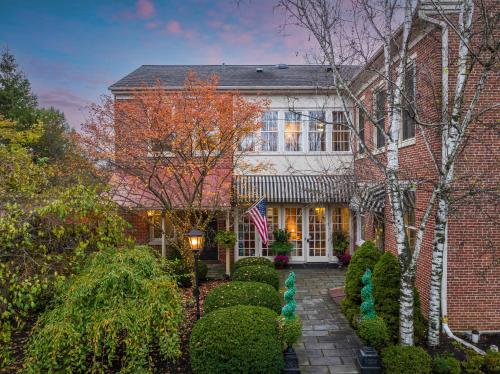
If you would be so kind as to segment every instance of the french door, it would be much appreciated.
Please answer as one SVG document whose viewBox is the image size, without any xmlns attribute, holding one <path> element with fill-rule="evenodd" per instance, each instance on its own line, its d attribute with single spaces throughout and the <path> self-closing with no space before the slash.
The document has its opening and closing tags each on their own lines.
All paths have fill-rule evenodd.
<svg viewBox="0 0 500 374">
<path fill-rule="evenodd" d="M 306 242 L 307 256 L 307 262 L 328 262 L 329 249 L 327 231 L 327 211 L 325 207 L 311 207 L 307 209 L 307 238 Z"/>
<path fill-rule="evenodd" d="M 293 245 L 293 249 L 290 256 L 290 260 L 293 262 L 304 262 L 305 259 L 304 254 L 304 237 L 303 233 L 304 227 L 303 228 L 304 216 L 303 218 L 304 210 L 302 207 L 284 207 L 284 226 L 286 230 L 290 233 L 290 241 Z"/>
</svg>

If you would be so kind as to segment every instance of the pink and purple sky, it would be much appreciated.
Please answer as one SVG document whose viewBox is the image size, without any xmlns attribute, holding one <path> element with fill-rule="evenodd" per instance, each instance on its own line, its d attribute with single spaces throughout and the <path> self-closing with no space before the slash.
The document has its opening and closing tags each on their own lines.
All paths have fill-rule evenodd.
<svg viewBox="0 0 500 374">
<path fill-rule="evenodd" d="M 202 0 L 185 0 L 177 1 L 155 0 L 104 1 L 95 0 L 81 1 L 52 0 L 44 1 L 10 1 L 0 0 L 0 13 L 2 17 L 0 28 L 0 48 L 8 48 L 14 53 L 21 68 L 27 75 L 42 107 L 54 106 L 64 112 L 71 126 L 78 128 L 85 118 L 85 106 L 94 101 L 102 94 L 108 94 L 107 87 L 142 64 L 247 64 L 306 63 L 305 54 L 312 46 L 306 31 L 288 25 L 283 32 L 285 17 L 281 11 L 274 8 L 275 3 L 271 0 L 222 0 L 218 1 Z"/>
</svg>

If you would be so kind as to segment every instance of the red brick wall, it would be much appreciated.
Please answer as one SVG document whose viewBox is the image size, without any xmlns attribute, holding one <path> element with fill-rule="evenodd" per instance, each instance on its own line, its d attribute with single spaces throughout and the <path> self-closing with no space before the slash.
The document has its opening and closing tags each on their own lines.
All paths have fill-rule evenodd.
<svg viewBox="0 0 500 374">
<path fill-rule="evenodd" d="M 455 170 L 457 182 L 454 187 L 468 188 L 472 181 L 482 188 L 490 189 L 490 194 L 470 197 L 453 204 L 449 222 L 448 277 L 448 310 L 449 322 L 452 329 L 465 330 L 476 328 L 482 330 L 500 330 L 500 278 L 499 263 L 496 248 L 500 240 L 498 201 L 494 198 L 500 184 L 499 156 L 500 140 L 493 126 L 498 126 L 499 116 L 497 110 L 487 112 L 475 126 Z M 412 48 L 409 55 L 416 53 L 417 79 L 416 87 L 419 115 L 426 121 L 435 122 L 440 118 L 441 56 L 440 29 L 435 29 Z M 435 168 L 424 143 L 422 135 L 417 129 L 415 144 L 400 149 L 400 163 L 403 179 L 424 181 L 416 193 L 416 216 L 418 225 L 430 196 L 431 183 L 436 177 Z M 432 219 L 428 224 L 417 266 L 416 284 L 420 293 L 424 314 L 428 309 L 429 285 L 434 224 Z M 480 108 L 486 108 L 497 102 L 500 95 L 500 82 L 498 76 L 492 75 L 480 101 Z M 390 206 L 386 198 L 385 220 L 385 249 L 396 253 Z M 365 158 L 355 160 L 355 173 L 360 177 L 381 178 L 372 162 Z M 429 129 L 427 133 L 433 153 L 440 157 L 440 137 L 436 130 Z M 371 108 L 373 90 L 377 85 L 376 81 L 359 94 L 364 95 L 366 104 Z M 455 60 L 458 41 L 450 30 L 451 61 Z M 472 91 L 478 78 L 478 72 L 474 71 L 468 86 L 468 101 L 472 95 Z M 454 92 L 456 68 L 450 65 L 450 97 Z M 368 217 L 365 238 L 374 238 L 373 220 Z M 365 125 L 365 136 L 372 136 L 373 130 L 367 121 Z M 495 6 L 498 13 L 498 2 Z"/>
</svg>

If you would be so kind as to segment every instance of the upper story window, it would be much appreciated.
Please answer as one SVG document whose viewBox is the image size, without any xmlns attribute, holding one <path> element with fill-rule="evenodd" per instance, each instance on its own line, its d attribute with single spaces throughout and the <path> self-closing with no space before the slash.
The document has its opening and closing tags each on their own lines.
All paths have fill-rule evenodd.
<svg viewBox="0 0 500 374">
<path fill-rule="evenodd" d="M 404 103 L 402 117 L 402 141 L 416 137 L 415 136 L 415 121 L 414 117 L 415 113 L 414 109 L 415 101 L 415 84 L 416 72 L 415 63 L 411 63 L 411 64 L 407 66 L 405 73 L 404 88 Z"/>
<path fill-rule="evenodd" d="M 255 137 L 253 134 L 249 134 L 242 139 L 239 145 L 238 150 L 241 151 L 251 152 L 256 150 L 255 143 Z"/>
<path fill-rule="evenodd" d="M 302 118 L 301 113 L 293 112 L 285 112 L 284 134 L 285 146 L 285 151 L 293 152 L 302 151 Z"/>
<path fill-rule="evenodd" d="M 164 139 L 152 139 L 151 142 L 151 152 L 156 153 L 168 153 L 173 151 L 172 143 L 175 138 L 175 134 L 173 134 L 173 133 L 169 135 L 162 138 Z"/>
<path fill-rule="evenodd" d="M 365 120 L 364 111 L 359 109 L 358 114 L 358 134 L 359 138 L 358 145 L 358 153 L 362 155 L 365 151 L 364 147 L 365 141 Z"/>
<path fill-rule="evenodd" d="M 375 102 L 375 114 L 377 121 L 377 125 L 375 128 L 375 143 L 377 148 L 382 148 L 385 144 L 385 136 L 384 132 L 385 116 L 386 92 L 382 90 L 376 92 L 374 100 Z"/>
<path fill-rule="evenodd" d="M 326 151 L 326 143 L 325 118 L 325 113 L 322 111 L 310 111 L 308 123 L 309 123 L 309 151 Z"/>
<path fill-rule="evenodd" d="M 261 150 L 264 151 L 274 152 L 278 150 L 278 111 L 270 111 L 264 113 L 262 117 L 261 142 Z"/>
<path fill-rule="evenodd" d="M 334 111 L 332 114 L 332 121 L 333 125 L 332 130 L 332 151 L 336 152 L 341 151 L 349 151 L 350 147 L 350 133 L 349 129 L 346 125 L 347 121 L 346 118 L 346 114 L 342 111 Z"/>
</svg>

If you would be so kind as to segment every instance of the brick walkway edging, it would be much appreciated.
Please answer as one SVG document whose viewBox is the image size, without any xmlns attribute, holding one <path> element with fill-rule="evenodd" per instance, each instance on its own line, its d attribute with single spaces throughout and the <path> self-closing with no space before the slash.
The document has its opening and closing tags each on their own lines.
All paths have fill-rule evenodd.
<svg viewBox="0 0 500 374">
<path fill-rule="evenodd" d="M 303 374 L 311 373 L 324 374 L 349 374 L 360 373 L 355 364 L 357 353 L 362 344 L 342 313 L 338 305 L 334 303 L 328 293 L 329 289 L 343 285 L 345 276 L 345 270 L 329 268 L 312 268 L 310 269 L 292 269 L 296 274 L 296 288 L 297 314 L 301 317 L 303 325 L 303 335 L 300 341 L 294 347 L 299 359 L 300 369 Z M 290 270 L 281 270 L 280 274 L 282 281 L 288 274 Z"/>
</svg>

